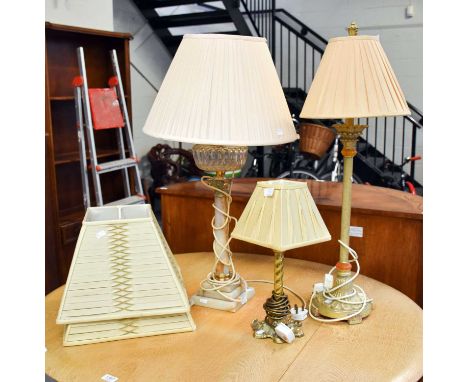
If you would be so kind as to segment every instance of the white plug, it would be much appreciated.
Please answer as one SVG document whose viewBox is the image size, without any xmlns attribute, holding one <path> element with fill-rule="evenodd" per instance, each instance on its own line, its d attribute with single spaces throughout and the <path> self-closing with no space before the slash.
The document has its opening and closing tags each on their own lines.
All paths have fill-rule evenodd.
<svg viewBox="0 0 468 382">
<path fill-rule="evenodd" d="M 308 310 L 304 308 L 297 308 L 297 310 L 296 311 L 297 304 L 296 306 L 290 309 L 292 319 L 296 321 L 302 321 L 306 319 L 308 315 Z"/>
<path fill-rule="evenodd" d="M 324 288 L 327 289 L 331 289 L 333 286 L 333 275 L 328 273 L 324 275 Z"/>
<path fill-rule="evenodd" d="M 288 326 L 283 323 L 279 323 L 275 328 L 275 331 L 278 336 L 279 337 L 284 341 L 288 343 L 290 343 L 294 341 L 295 337 L 294 332 Z"/>
</svg>

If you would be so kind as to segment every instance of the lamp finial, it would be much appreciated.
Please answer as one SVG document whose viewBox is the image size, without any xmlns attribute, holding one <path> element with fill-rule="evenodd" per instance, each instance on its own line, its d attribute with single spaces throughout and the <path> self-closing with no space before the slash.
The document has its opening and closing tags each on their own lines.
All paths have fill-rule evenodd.
<svg viewBox="0 0 468 382">
<path fill-rule="evenodd" d="M 358 27 L 355 21 L 353 21 L 347 29 L 348 31 L 348 35 L 351 36 L 356 36 L 358 33 L 359 28 Z"/>
</svg>

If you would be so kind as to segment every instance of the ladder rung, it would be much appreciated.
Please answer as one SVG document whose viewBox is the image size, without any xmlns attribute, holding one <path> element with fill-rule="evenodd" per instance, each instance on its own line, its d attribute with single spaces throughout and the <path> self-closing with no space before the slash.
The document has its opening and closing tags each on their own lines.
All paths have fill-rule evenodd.
<svg viewBox="0 0 468 382">
<path fill-rule="evenodd" d="M 129 167 L 136 166 L 138 162 L 135 159 L 131 158 L 124 158 L 126 159 L 121 159 L 113 161 L 98 164 L 96 167 L 96 170 L 99 174 L 108 172 L 113 171 L 124 169 Z"/>
<path fill-rule="evenodd" d="M 111 202 L 106 204 L 106 206 L 129 205 L 136 204 L 144 204 L 145 202 L 145 196 L 134 195 L 132 196 L 128 197 Z"/>
</svg>

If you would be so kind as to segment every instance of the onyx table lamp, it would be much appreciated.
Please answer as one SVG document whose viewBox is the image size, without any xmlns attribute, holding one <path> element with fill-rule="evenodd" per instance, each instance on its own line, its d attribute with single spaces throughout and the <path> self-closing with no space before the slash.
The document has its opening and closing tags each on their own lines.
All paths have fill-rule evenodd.
<svg viewBox="0 0 468 382">
<path fill-rule="evenodd" d="M 331 239 L 329 232 L 317 208 L 306 183 L 297 181 L 282 180 L 258 181 L 256 187 L 232 233 L 231 237 L 272 249 L 274 253 L 274 290 L 263 306 L 266 313 L 264 321 L 254 320 L 251 325 L 256 338 L 271 338 L 276 342 L 282 342 L 275 329 L 280 323 L 289 327 L 297 338 L 303 336 L 300 322 L 292 319 L 290 312 L 290 305 L 288 297 L 284 292 L 283 283 L 283 266 L 284 252 L 288 250 L 327 241 Z"/>
<path fill-rule="evenodd" d="M 353 22 L 348 29 L 348 36 L 330 39 L 308 94 L 300 116 L 302 118 L 329 119 L 343 119 L 345 123 L 334 125 L 340 136 L 344 161 L 339 262 L 336 265 L 332 286 L 326 290 L 316 290 L 311 301 L 311 313 L 317 317 L 321 316 L 328 317 L 328 321 L 348 320 L 350 324 L 362 322 L 362 318 L 370 314 L 372 303 L 361 288 L 353 286 L 352 262 L 357 261 L 357 255 L 349 246 L 349 235 L 351 212 L 351 192 L 353 168 L 353 158 L 357 154 L 356 147 L 359 136 L 367 126 L 355 124 L 355 118 L 394 116 L 410 114 L 405 98 L 377 36 L 357 36 L 358 28 Z M 354 259 L 348 260 L 350 252 Z"/>
<path fill-rule="evenodd" d="M 283 92 L 265 38 L 216 34 L 195 35 L 185 35 L 170 66 L 144 126 L 143 131 L 147 134 L 164 140 L 193 143 L 193 152 L 196 165 L 202 170 L 215 173 L 215 177 L 203 177 L 202 182 L 214 191 L 214 214 L 212 225 L 214 239 L 213 248 L 215 259 L 213 269 L 201 283 L 199 292 L 191 298 L 196 305 L 235 312 L 255 293 L 236 271 L 229 246 L 229 231 L 232 218 L 229 213 L 231 198 L 230 194 L 232 179 L 227 179 L 224 173 L 241 169 L 245 164 L 247 156 L 247 146 L 277 145 L 295 141 L 297 137 Z M 187 210 L 188 214 L 197 212 Z"/>
</svg>

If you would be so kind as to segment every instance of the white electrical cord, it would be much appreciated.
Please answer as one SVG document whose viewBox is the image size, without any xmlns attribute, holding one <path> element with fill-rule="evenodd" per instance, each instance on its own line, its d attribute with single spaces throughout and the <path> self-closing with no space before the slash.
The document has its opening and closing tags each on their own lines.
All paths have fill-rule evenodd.
<svg viewBox="0 0 468 382">
<path fill-rule="evenodd" d="M 200 181 L 207 187 L 215 191 L 223 194 L 227 199 L 227 211 L 224 211 L 218 207 L 213 203 L 212 205 L 215 210 L 225 216 L 224 224 L 217 226 L 215 224 L 215 217 L 212 218 L 211 224 L 213 231 L 214 240 L 213 245 L 213 251 L 216 258 L 212 270 L 200 284 L 200 288 L 204 291 L 215 291 L 225 299 L 234 302 L 246 303 L 246 298 L 247 282 L 238 274 L 236 273 L 234 265 L 232 261 L 232 252 L 229 247 L 232 237 L 229 237 L 225 244 L 220 243 L 215 233 L 218 230 L 222 230 L 233 221 L 237 225 L 237 219 L 229 215 L 232 198 L 230 194 L 209 184 L 207 180 L 211 180 L 212 178 L 208 176 L 203 176 Z M 237 298 L 237 299 L 232 298 L 221 292 L 221 289 L 234 284 L 241 284 L 243 287 L 244 299 Z M 232 269 L 232 274 L 230 278 L 226 280 L 216 280 L 214 277 L 215 272 L 218 262 Z M 228 262 L 224 262 L 221 258 L 217 248 L 221 248 L 221 253 L 223 252 L 227 253 Z M 209 283 L 210 287 L 203 286 Z"/>
<path fill-rule="evenodd" d="M 303 298 L 296 292 L 290 288 L 286 286 L 283 285 L 283 288 L 289 291 L 297 297 L 302 302 L 302 306 L 304 307 L 306 306 L 306 302 L 304 298 Z M 274 286 L 274 282 L 273 281 L 265 280 L 246 280 L 246 282 L 251 283 L 262 283 L 273 284 Z"/>
<path fill-rule="evenodd" d="M 331 318 L 327 319 L 316 317 L 311 313 L 312 306 L 317 309 L 312 303 L 313 299 L 317 292 L 314 290 L 309 303 L 309 315 L 315 320 L 321 322 L 336 322 L 346 320 L 359 315 L 364 311 L 366 304 L 373 301 L 373 299 L 367 298 L 367 296 L 363 289 L 357 285 L 354 285 L 352 292 L 344 296 L 337 297 L 332 295 L 331 293 L 353 282 L 358 276 L 360 272 L 360 268 L 357 252 L 340 240 L 338 240 L 341 246 L 345 247 L 354 258 L 349 263 L 355 262 L 357 267 L 356 273 L 344 283 L 323 291 L 323 295 L 325 299 L 331 300 L 331 302 L 336 301 L 352 305 L 362 305 L 359 310 L 347 316 L 339 318 Z M 361 297 L 361 301 L 346 301 L 357 294 Z M 335 265 L 327 274 L 331 274 L 335 271 L 336 267 Z M 356 290 L 360 291 L 361 296 Z"/>
</svg>

